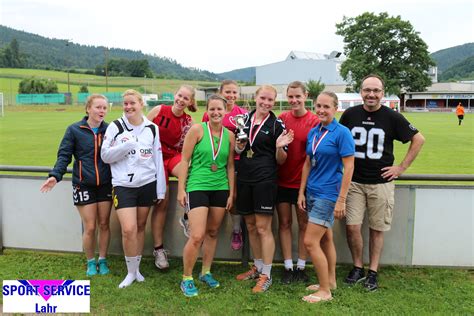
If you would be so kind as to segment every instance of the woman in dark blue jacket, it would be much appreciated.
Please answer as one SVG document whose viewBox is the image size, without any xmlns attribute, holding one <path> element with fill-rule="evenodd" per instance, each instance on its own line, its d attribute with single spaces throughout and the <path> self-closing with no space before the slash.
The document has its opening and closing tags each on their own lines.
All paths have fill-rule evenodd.
<svg viewBox="0 0 474 316">
<path fill-rule="evenodd" d="M 103 95 L 93 94 L 86 101 L 86 115 L 82 120 L 69 126 L 66 131 L 59 148 L 56 163 L 48 178 L 40 188 L 41 192 L 48 192 L 61 180 L 74 155 L 73 176 L 72 180 L 73 190 L 73 201 L 79 212 L 83 223 L 83 246 L 87 259 L 87 276 L 92 276 L 98 274 L 106 274 L 110 272 L 107 265 L 106 256 L 110 238 L 109 224 L 112 196 L 111 176 L 110 167 L 102 161 L 100 153 L 104 135 L 108 125 L 104 120 L 107 110 L 107 100 Z M 96 243 L 95 236 L 97 218 L 99 223 L 99 259 L 97 264 L 95 258 L 95 247 Z"/>
</svg>

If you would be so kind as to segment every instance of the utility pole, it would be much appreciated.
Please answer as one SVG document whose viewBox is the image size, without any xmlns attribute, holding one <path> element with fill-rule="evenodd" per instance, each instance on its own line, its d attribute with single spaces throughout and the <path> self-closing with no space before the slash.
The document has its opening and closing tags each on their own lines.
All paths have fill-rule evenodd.
<svg viewBox="0 0 474 316">
<path fill-rule="evenodd" d="M 106 88 L 106 92 L 108 92 L 108 48 L 106 47 L 104 47 L 105 64 L 105 78 Z"/>
<path fill-rule="evenodd" d="M 71 40 L 66 40 L 66 60 L 67 74 L 67 78 L 68 92 L 70 95 L 70 72 L 69 67 L 70 65 L 69 60 L 70 55 L 69 48 L 70 45 L 69 41 Z"/>
</svg>

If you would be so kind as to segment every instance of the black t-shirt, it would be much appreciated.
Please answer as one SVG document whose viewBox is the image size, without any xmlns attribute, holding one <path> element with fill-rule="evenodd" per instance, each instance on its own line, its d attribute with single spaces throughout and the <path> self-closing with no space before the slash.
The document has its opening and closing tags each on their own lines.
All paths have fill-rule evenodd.
<svg viewBox="0 0 474 316">
<path fill-rule="evenodd" d="M 274 113 L 270 111 L 270 115 L 255 137 L 252 147 L 253 154 L 252 158 L 248 158 L 247 153 L 250 149 L 250 138 L 243 152 L 241 153 L 237 176 L 238 181 L 246 183 L 253 184 L 264 181 L 276 181 L 277 177 L 276 146 L 276 141 L 285 128 L 284 123 L 276 117 Z M 244 130 L 248 137 L 250 135 L 251 119 L 255 114 L 255 110 L 250 113 Z M 254 125 L 254 132 L 258 129 L 259 125 Z"/>
<path fill-rule="evenodd" d="M 351 132 L 355 142 L 356 147 L 355 158 L 355 168 L 352 180 L 359 183 L 370 184 L 384 183 L 388 181 L 381 176 L 382 172 L 381 169 L 388 166 L 392 166 L 394 161 L 393 148 L 393 141 L 397 140 L 405 143 L 411 140 L 418 131 L 415 127 L 408 122 L 404 116 L 385 106 L 374 112 L 369 112 L 364 109 L 362 105 L 358 105 L 345 110 L 340 119 L 340 123 L 348 127 Z"/>
</svg>

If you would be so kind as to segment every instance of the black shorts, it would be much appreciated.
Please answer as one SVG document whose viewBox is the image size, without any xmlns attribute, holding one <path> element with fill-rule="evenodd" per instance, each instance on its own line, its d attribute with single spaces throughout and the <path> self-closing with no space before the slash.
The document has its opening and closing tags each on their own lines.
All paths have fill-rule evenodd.
<svg viewBox="0 0 474 316">
<path fill-rule="evenodd" d="M 156 181 L 152 182 L 137 188 L 133 188 L 120 186 L 113 187 L 113 200 L 114 206 L 116 210 L 118 209 L 132 207 L 147 207 L 151 206 L 155 203 L 157 199 L 156 186 Z"/>
<path fill-rule="evenodd" d="M 277 204 L 282 203 L 287 203 L 295 205 L 297 204 L 299 189 L 294 188 L 290 188 L 278 186 L 277 196 L 276 201 Z"/>
<path fill-rule="evenodd" d="M 273 215 L 274 207 L 276 199 L 277 189 L 277 184 L 273 181 L 268 181 L 251 184 L 242 183 L 238 181 L 237 184 L 237 207 L 239 215 L 247 215 L 258 214 Z"/>
<path fill-rule="evenodd" d="M 112 184 L 106 184 L 98 186 L 89 186 L 77 184 L 75 186 L 73 183 L 73 199 L 74 205 L 86 205 L 99 202 L 108 201 L 112 201 Z"/>
<path fill-rule="evenodd" d="M 458 115 L 458 119 L 463 120 L 464 116 L 465 115 Z"/>
<path fill-rule="evenodd" d="M 229 196 L 229 190 L 218 190 L 216 191 L 194 191 L 188 192 L 188 203 L 187 207 L 186 212 L 188 212 L 193 209 L 199 207 L 219 207 L 226 208 L 227 200 Z"/>
</svg>

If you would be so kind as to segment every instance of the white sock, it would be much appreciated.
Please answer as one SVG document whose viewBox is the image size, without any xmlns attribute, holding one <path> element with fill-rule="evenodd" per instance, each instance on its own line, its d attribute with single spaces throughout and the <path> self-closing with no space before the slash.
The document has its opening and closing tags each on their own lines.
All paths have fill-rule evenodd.
<svg viewBox="0 0 474 316">
<path fill-rule="evenodd" d="M 137 257 L 126 257 L 125 255 L 125 259 L 128 273 L 124 280 L 119 284 L 119 288 L 123 288 L 127 287 L 133 283 L 136 279 L 137 263 L 138 265 Z"/>
<path fill-rule="evenodd" d="M 284 262 L 284 266 L 286 270 L 293 270 L 293 263 L 292 259 L 285 259 Z"/>
<path fill-rule="evenodd" d="M 302 270 L 306 269 L 305 268 L 306 260 L 299 258 L 298 257 L 297 265 L 297 269 Z"/>
<path fill-rule="evenodd" d="M 101 257 L 99 256 L 98 260 L 102 260 L 107 258 L 104 257 Z"/>
<path fill-rule="evenodd" d="M 266 265 L 267 264 L 263 264 L 262 273 L 263 274 L 267 275 L 269 278 L 271 275 L 272 264 Z"/>
<path fill-rule="evenodd" d="M 256 267 L 258 272 L 261 273 L 263 268 L 263 259 L 254 259 L 254 264 Z"/>
<path fill-rule="evenodd" d="M 140 273 L 139 268 L 141 262 L 142 256 L 143 255 L 138 255 L 137 258 L 138 264 L 137 262 L 136 279 L 139 282 L 141 282 L 145 281 L 145 280 L 144 276 Z"/>
<path fill-rule="evenodd" d="M 241 217 L 240 215 L 236 215 L 232 214 L 231 217 L 232 215 L 233 231 L 233 232 L 237 232 L 237 233 L 241 231 Z"/>
</svg>

